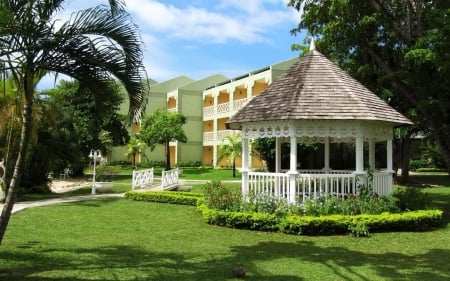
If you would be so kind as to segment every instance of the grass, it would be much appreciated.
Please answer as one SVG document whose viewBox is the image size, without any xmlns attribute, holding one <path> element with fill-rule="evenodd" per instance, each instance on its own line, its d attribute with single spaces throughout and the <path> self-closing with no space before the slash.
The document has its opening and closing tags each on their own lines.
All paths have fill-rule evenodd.
<svg viewBox="0 0 450 281">
<path fill-rule="evenodd" d="M 207 225 L 194 207 L 129 201 L 124 199 L 108 200 L 96 200 L 48 206 L 29 209 L 14 214 L 0 250 L 0 280 L 48 281 L 55 280 L 235 280 L 230 272 L 236 266 L 242 266 L 248 271 L 245 280 L 364 280 L 450 280 L 450 270 L 448 266 L 450 252 L 450 179 L 438 177 L 413 176 L 418 184 L 425 183 L 434 186 L 436 181 L 447 187 L 423 188 L 433 200 L 434 205 L 444 210 L 444 227 L 435 231 L 412 233 L 408 232 L 371 234 L 369 238 L 356 238 L 349 236 L 309 237 L 231 229 Z M 115 192 L 130 190 L 130 177 L 124 176 L 115 180 Z M 77 195 L 91 192 L 89 187 L 76 191 Z M 201 184 L 195 184 L 193 190 L 200 191 Z M 238 189 L 241 183 L 228 183 Z"/>
<path fill-rule="evenodd" d="M 206 225 L 194 207 L 129 201 L 124 199 L 79 202 L 28 209 L 13 215 L 3 243 L 0 247 L 0 280 L 34 280 L 39 281 L 64 280 L 236 280 L 231 273 L 234 266 L 243 266 L 247 271 L 246 280 L 449 280 L 450 274 L 448 259 L 450 255 L 450 226 L 430 232 L 416 233 L 389 233 L 373 234 L 368 238 L 355 238 L 348 236 L 309 237 L 231 229 Z M 450 188 L 435 188 L 427 190 L 448 209 L 450 204 Z"/>
</svg>

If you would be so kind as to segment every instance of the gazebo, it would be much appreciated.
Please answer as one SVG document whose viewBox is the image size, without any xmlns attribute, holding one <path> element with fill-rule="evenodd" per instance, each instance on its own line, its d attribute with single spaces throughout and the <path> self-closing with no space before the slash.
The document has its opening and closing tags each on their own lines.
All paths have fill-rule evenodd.
<svg viewBox="0 0 450 281">
<path fill-rule="evenodd" d="M 344 197 L 357 192 L 358 187 L 367 180 L 366 168 L 371 168 L 373 177 L 372 187 L 377 194 L 386 195 L 392 193 L 393 177 L 393 129 L 398 126 L 412 124 L 412 122 L 354 79 L 316 50 L 312 41 L 309 52 L 304 55 L 295 64 L 268 87 L 248 103 L 227 121 L 227 126 L 232 129 L 242 131 L 242 193 L 247 196 L 250 191 L 257 195 L 262 193 L 294 202 L 299 198 L 303 200 L 329 194 Z M 250 154 L 249 139 L 276 137 L 276 156 L 275 173 L 261 172 L 254 172 L 249 169 L 249 160 Z M 315 170 L 298 170 L 297 147 L 297 143 L 324 143 L 324 168 Z M 330 143 L 341 143 L 353 143 L 355 148 L 355 170 L 333 170 L 330 166 Z M 375 170 L 375 145 L 379 142 L 384 142 L 386 149 L 386 164 L 384 169 Z M 290 142 L 290 153 L 289 170 L 284 173 L 281 169 L 281 142 Z M 364 167 L 364 146 L 368 151 L 368 167 Z"/>
</svg>

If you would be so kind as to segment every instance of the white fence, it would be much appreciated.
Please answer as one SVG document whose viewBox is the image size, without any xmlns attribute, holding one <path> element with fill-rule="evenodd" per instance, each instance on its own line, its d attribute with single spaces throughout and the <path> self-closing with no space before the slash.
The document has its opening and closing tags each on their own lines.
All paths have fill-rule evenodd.
<svg viewBox="0 0 450 281">
<path fill-rule="evenodd" d="M 298 170 L 299 174 L 295 175 L 295 188 L 291 188 L 290 183 L 290 174 L 286 173 L 275 173 L 253 172 L 248 172 L 248 191 L 254 194 L 265 194 L 280 199 L 292 200 L 292 198 L 303 201 L 309 198 L 317 198 L 326 195 L 332 195 L 344 198 L 349 195 L 356 195 L 359 183 L 357 181 L 358 176 L 351 171 L 337 170 L 326 171 L 320 170 Z M 372 185 L 374 192 L 380 195 L 389 195 L 392 191 L 392 174 L 387 172 L 374 172 Z M 363 175 L 361 179 L 361 185 L 366 181 L 367 176 Z"/>
<path fill-rule="evenodd" d="M 152 185 L 154 180 L 154 170 L 152 167 L 151 169 L 139 170 L 133 170 L 132 179 L 132 190 L 134 190 L 137 188 L 141 188 Z"/>
<path fill-rule="evenodd" d="M 163 190 L 168 187 L 172 185 L 178 184 L 180 171 L 177 169 L 171 169 L 173 170 L 163 171 L 162 174 L 162 180 L 161 189 Z"/>
</svg>

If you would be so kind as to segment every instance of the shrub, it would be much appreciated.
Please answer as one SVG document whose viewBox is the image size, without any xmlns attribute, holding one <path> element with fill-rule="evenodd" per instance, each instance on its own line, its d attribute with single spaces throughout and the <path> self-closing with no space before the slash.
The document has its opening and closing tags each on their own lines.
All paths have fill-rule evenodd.
<svg viewBox="0 0 450 281">
<path fill-rule="evenodd" d="M 369 229 L 367 225 L 365 223 L 361 222 L 357 222 L 357 223 L 349 225 L 348 229 L 351 235 L 357 237 L 368 237 L 369 235 Z"/>
<path fill-rule="evenodd" d="M 431 200 L 428 195 L 422 192 L 420 188 L 408 187 L 406 188 L 401 188 L 394 190 L 393 194 L 392 196 L 398 199 L 397 204 L 398 208 L 402 211 L 407 211 L 420 210 L 427 209 L 431 202 Z"/>
<path fill-rule="evenodd" d="M 278 199 L 273 196 L 268 194 L 263 194 L 265 193 L 255 195 L 254 193 L 249 193 L 247 201 L 242 201 L 242 211 L 247 212 L 258 212 L 266 214 L 273 214 L 279 217 L 288 214 L 290 210 L 290 206 L 287 200 Z"/>
<path fill-rule="evenodd" d="M 202 194 L 199 193 L 187 192 L 159 191 L 138 192 L 136 191 L 129 191 L 125 193 L 125 198 L 130 200 L 152 202 L 167 203 L 176 204 L 189 205 L 196 206 L 198 200 L 202 199 Z"/>
<path fill-rule="evenodd" d="M 228 188 L 219 181 L 212 181 L 201 187 L 205 197 L 205 202 L 209 208 L 214 209 L 226 211 L 240 211 L 241 209 L 242 195 L 240 191 L 234 191 Z"/>
<path fill-rule="evenodd" d="M 409 162 L 409 167 L 411 171 L 415 171 L 420 168 L 430 168 L 430 162 L 428 160 L 424 159 L 415 159 L 417 160 L 411 159 Z"/>
</svg>

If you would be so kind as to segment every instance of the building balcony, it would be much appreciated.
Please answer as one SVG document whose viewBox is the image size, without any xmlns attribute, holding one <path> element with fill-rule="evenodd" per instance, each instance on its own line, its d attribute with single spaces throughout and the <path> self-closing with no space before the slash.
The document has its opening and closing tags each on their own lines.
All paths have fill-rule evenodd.
<svg viewBox="0 0 450 281">
<path fill-rule="evenodd" d="M 218 144 L 222 144 L 225 136 L 229 134 L 233 134 L 240 133 L 240 131 L 230 130 L 219 130 L 221 131 L 211 132 L 205 132 L 203 135 L 203 144 L 206 145 L 210 145 L 213 143 Z"/>
<path fill-rule="evenodd" d="M 233 113 L 237 111 L 246 105 L 251 99 L 252 98 L 245 98 L 243 99 L 239 99 L 232 102 L 227 102 L 219 104 L 216 106 L 208 106 L 203 108 L 203 115 L 204 117 L 208 117 L 221 114 Z"/>
</svg>

